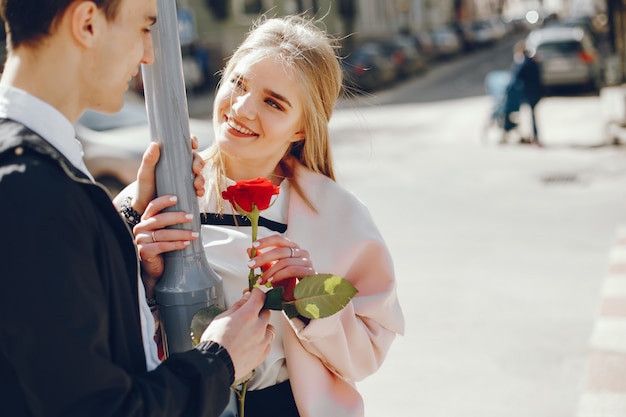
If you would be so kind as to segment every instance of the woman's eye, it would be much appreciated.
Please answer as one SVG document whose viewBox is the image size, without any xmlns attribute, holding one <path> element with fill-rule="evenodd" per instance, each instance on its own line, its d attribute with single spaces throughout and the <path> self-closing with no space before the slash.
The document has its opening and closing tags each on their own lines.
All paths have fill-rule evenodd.
<svg viewBox="0 0 626 417">
<path fill-rule="evenodd" d="M 275 101 L 271 99 L 266 99 L 265 102 L 272 107 L 273 107 L 279 110 L 282 110 L 282 107 Z"/>
<path fill-rule="evenodd" d="M 238 78 L 235 78 L 231 79 L 231 85 L 232 83 L 234 87 L 238 89 L 245 89 L 245 87 L 242 81 Z"/>
</svg>

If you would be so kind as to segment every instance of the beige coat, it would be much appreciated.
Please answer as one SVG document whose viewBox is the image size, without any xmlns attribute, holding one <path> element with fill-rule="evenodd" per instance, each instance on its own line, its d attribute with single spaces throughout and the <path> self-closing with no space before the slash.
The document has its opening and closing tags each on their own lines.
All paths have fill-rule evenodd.
<svg viewBox="0 0 626 417">
<path fill-rule="evenodd" d="M 396 335 L 404 333 L 404 318 L 396 295 L 396 284 L 391 256 L 367 208 L 354 196 L 326 177 L 312 172 L 296 163 L 295 175 L 304 192 L 317 209 L 316 214 L 294 190 L 289 200 L 286 236 L 308 250 L 318 273 L 332 273 L 348 280 L 358 289 L 358 293 L 344 309 L 330 317 L 313 320 L 306 326 L 298 319 L 290 320 L 284 318 L 284 347 L 292 389 L 301 417 L 359 417 L 364 415 L 363 401 L 354 383 L 374 373 L 381 365 Z"/>
</svg>

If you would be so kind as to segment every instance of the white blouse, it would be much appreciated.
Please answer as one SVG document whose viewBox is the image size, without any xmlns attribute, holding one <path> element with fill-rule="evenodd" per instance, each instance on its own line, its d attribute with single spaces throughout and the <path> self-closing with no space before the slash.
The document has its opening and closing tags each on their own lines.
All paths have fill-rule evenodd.
<svg viewBox="0 0 626 417">
<path fill-rule="evenodd" d="M 223 282 L 226 307 L 230 306 L 241 298 L 243 292 L 248 286 L 248 277 L 250 269 L 247 265 L 249 258 L 246 250 L 252 246 L 251 226 L 232 226 L 201 224 L 201 236 L 207 259 L 210 265 L 217 275 L 222 278 Z M 271 349 L 269 355 L 263 363 L 255 369 L 255 374 L 248 384 L 248 390 L 256 390 L 268 387 L 284 381 L 288 378 L 282 339 L 283 332 L 281 319 L 282 311 L 271 311 L 270 323 L 274 326 L 276 336 L 271 343 Z M 280 185 L 280 191 L 269 208 L 261 212 L 260 216 L 278 223 L 286 224 L 290 188 L 289 181 L 285 180 Z M 216 213 L 216 200 L 200 201 L 200 213 Z M 257 238 L 260 238 L 281 233 L 260 225 L 258 231 Z M 233 210 L 228 202 L 224 210 L 224 216 L 233 215 Z M 234 185 L 235 181 L 227 180 L 227 186 Z"/>
</svg>

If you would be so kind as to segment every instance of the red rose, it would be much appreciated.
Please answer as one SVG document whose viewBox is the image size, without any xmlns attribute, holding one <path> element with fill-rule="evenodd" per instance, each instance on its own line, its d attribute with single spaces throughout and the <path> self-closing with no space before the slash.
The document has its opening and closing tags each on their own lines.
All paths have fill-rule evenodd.
<svg viewBox="0 0 626 417">
<path fill-rule="evenodd" d="M 222 193 L 222 197 L 230 202 L 235 209 L 240 208 L 247 213 L 251 213 L 255 205 L 259 211 L 267 209 L 270 205 L 272 196 L 279 194 L 279 187 L 275 186 L 272 182 L 264 178 L 257 178 L 252 180 L 239 181 L 234 185 L 229 187 Z"/>
<path fill-rule="evenodd" d="M 284 290 L 282 298 L 286 301 L 295 301 L 294 291 L 297 284 L 297 280 L 294 276 L 293 278 L 286 279 L 280 282 L 273 283 L 273 287 L 283 287 Z"/>
</svg>

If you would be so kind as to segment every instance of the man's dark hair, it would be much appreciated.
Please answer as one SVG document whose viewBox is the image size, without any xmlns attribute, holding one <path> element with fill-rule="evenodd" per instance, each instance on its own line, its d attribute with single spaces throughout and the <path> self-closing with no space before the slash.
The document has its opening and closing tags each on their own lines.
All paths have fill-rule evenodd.
<svg viewBox="0 0 626 417">
<path fill-rule="evenodd" d="M 0 17 L 4 20 L 7 37 L 7 48 L 14 48 L 19 46 L 24 43 L 36 43 L 42 38 L 50 34 L 54 26 L 71 4 L 77 1 L 89 1 L 87 0 L 0 0 Z M 121 0 L 90 0 L 104 11 L 105 15 L 108 20 L 114 19 Z"/>
</svg>

